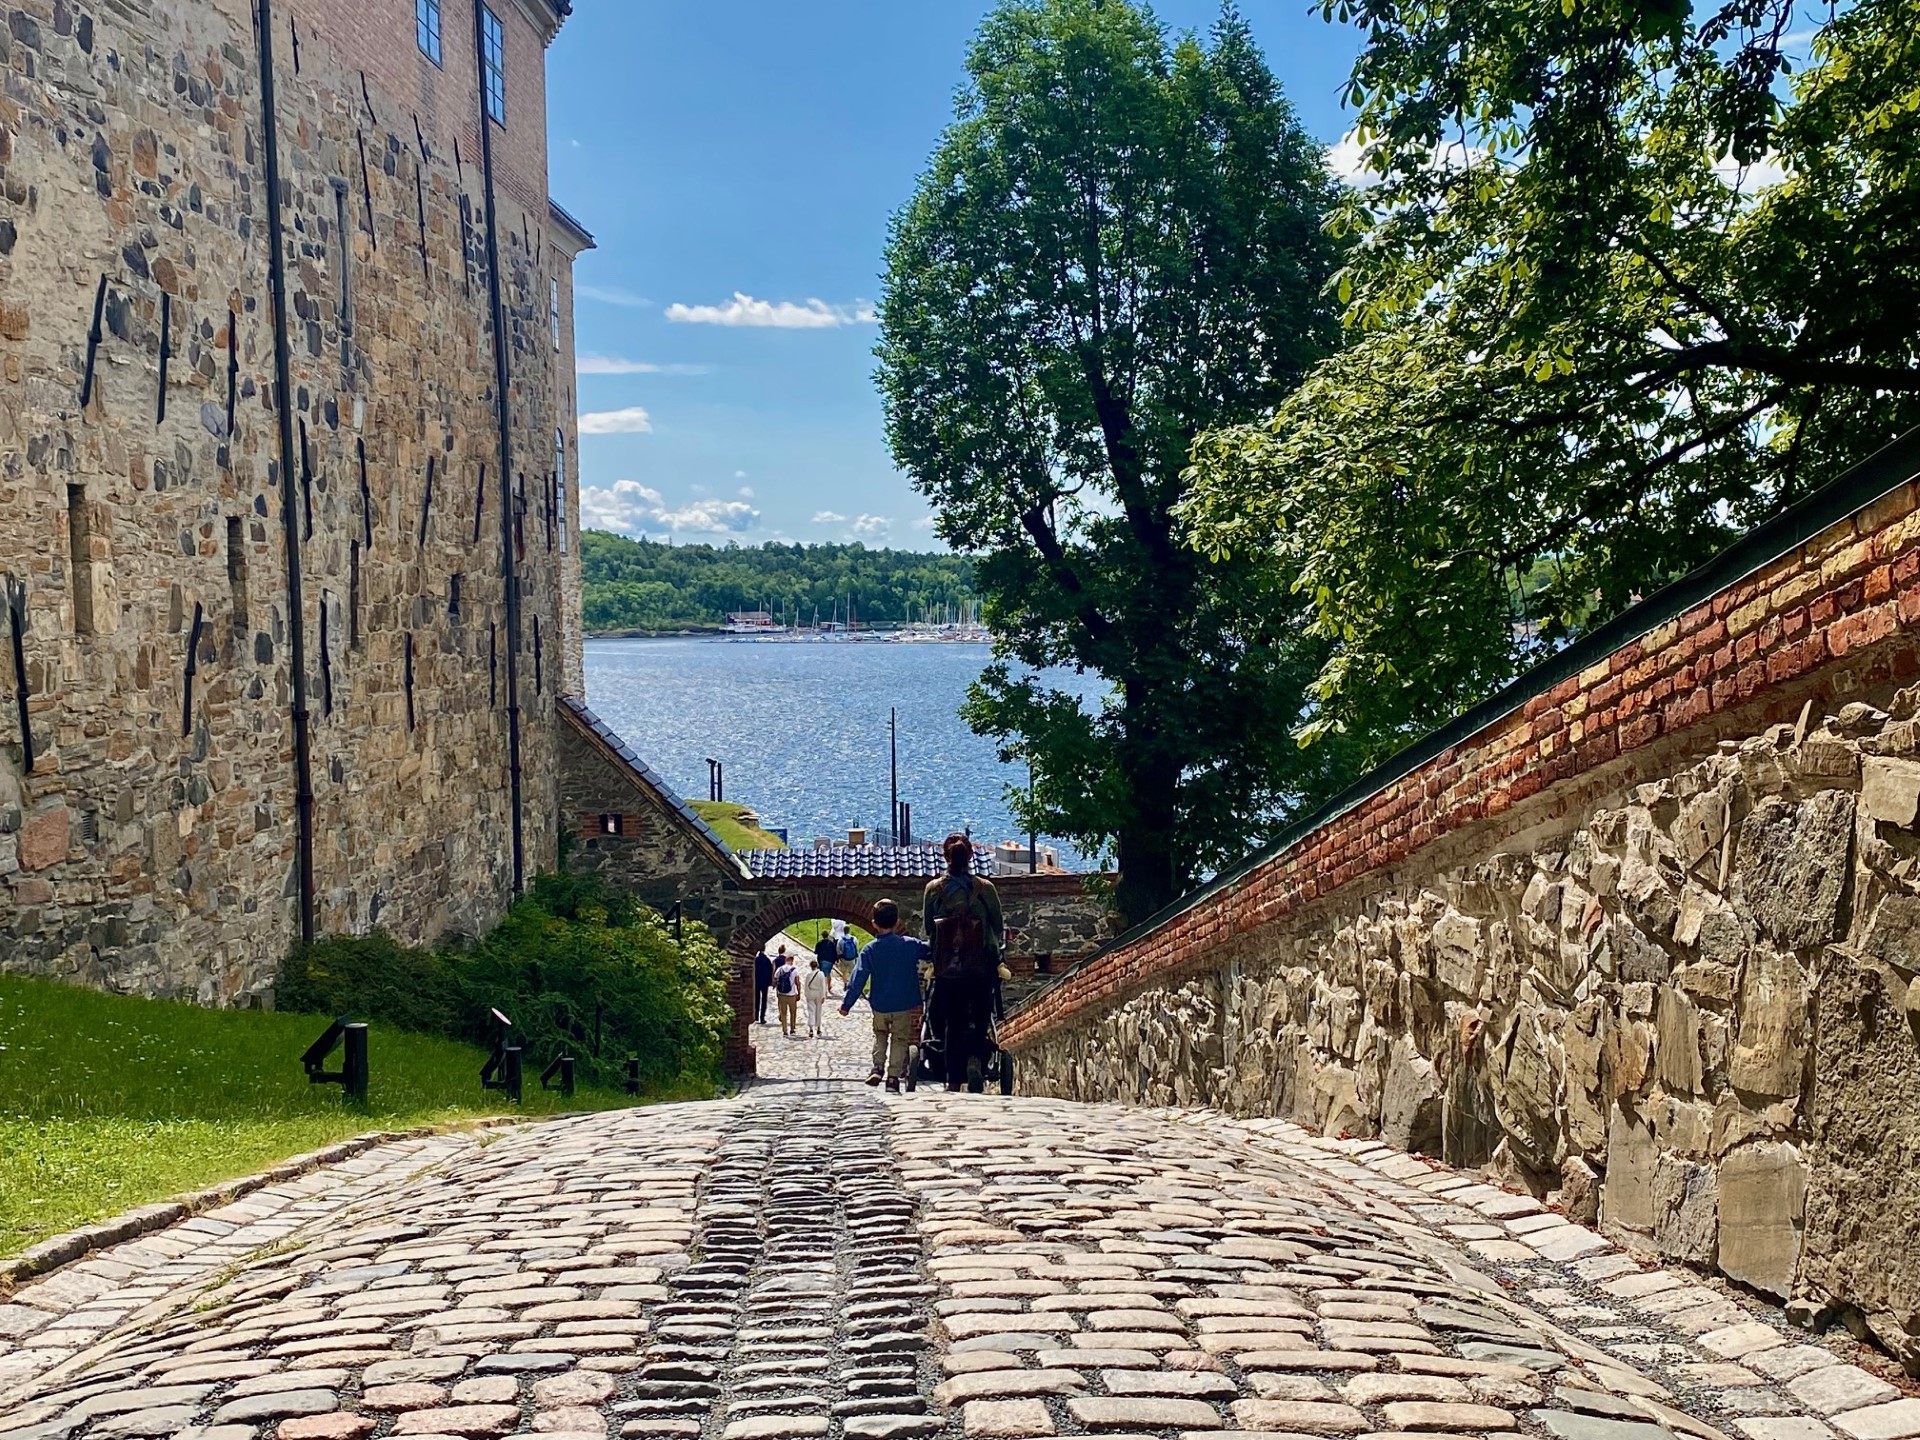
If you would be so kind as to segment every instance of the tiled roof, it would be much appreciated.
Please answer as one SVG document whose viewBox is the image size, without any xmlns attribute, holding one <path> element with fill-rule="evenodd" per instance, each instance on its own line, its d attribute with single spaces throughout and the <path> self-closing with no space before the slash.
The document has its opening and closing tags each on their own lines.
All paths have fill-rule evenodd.
<svg viewBox="0 0 1920 1440">
<path fill-rule="evenodd" d="M 635 782 L 654 796 L 662 806 L 671 811 L 730 863 L 731 867 L 738 868 L 740 859 L 708 824 L 680 797 L 631 749 L 620 735 L 609 727 L 576 697 L 562 696 L 559 703 L 568 710 L 608 749 L 626 766 Z"/>
<path fill-rule="evenodd" d="M 736 852 L 756 879 L 857 879 L 933 878 L 945 872 L 945 860 L 938 845 L 839 847 L 811 849 L 770 849 Z M 989 852 L 983 847 L 975 845 L 974 874 L 992 876 L 995 865 Z"/>
</svg>

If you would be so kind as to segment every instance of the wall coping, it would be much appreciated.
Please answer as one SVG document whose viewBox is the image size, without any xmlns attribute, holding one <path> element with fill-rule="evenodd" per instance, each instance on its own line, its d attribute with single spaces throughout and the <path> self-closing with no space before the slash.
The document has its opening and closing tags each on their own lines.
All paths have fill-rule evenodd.
<svg viewBox="0 0 1920 1440">
<path fill-rule="evenodd" d="M 1920 478 L 1920 427 L 1905 433 L 1771 519 L 1751 529 L 1700 566 L 1532 666 L 1492 696 L 1402 749 L 1308 814 L 1288 824 L 1272 841 L 1086 956 L 1026 999 L 1006 1020 L 1009 1041 L 1028 1043 L 1067 1017 L 1035 1018 L 1034 1011 L 1106 958 L 1154 936 L 1374 800 L 1416 772 L 1467 747 L 1553 692 L 1602 667 L 1617 675 L 1642 659 L 1636 642 L 1712 604 L 1731 590 L 1839 526 L 1846 526 L 1877 503 Z M 1319 891 L 1329 894 L 1341 881 Z"/>
</svg>

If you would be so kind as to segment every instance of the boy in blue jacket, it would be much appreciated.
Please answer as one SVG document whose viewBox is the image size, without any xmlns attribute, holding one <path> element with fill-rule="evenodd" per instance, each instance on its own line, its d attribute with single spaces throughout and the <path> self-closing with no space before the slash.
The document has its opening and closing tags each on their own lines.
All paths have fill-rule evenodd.
<svg viewBox="0 0 1920 1440">
<path fill-rule="evenodd" d="M 874 1040 L 871 1072 L 865 1083 L 878 1086 L 884 1077 L 887 1091 L 898 1094 L 914 1032 L 914 1015 L 921 1003 L 919 964 L 931 958 L 930 948 L 923 940 L 898 933 L 899 911 L 893 899 L 877 901 L 872 913 L 875 938 L 860 953 L 845 990 L 840 1012 L 845 1017 L 871 982 L 872 990 L 869 1000 L 873 1017 Z"/>
</svg>

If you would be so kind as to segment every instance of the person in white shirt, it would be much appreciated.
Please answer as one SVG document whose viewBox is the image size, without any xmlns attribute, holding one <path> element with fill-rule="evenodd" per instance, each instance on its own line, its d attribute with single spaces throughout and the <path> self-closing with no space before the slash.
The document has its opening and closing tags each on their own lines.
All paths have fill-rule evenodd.
<svg viewBox="0 0 1920 1440">
<path fill-rule="evenodd" d="M 804 984 L 804 993 L 807 1009 L 808 1037 L 819 1038 L 823 1036 L 823 1006 L 830 993 L 827 968 L 817 959 L 814 966 L 807 971 Z"/>
</svg>

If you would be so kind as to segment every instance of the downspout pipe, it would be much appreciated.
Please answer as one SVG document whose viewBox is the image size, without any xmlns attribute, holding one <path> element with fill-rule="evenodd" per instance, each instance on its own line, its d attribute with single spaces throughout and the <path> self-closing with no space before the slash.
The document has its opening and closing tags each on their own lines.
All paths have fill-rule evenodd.
<svg viewBox="0 0 1920 1440">
<path fill-rule="evenodd" d="M 510 374 L 506 322 L 501 289 L 492 134 L 493 121 L 488 109 L 484 21 L 488 10 L 482 0 L 474 0 L 475 73 L 486 233 L 487 282 L 493 333 L 496 425 L 499 455 L 502 571 L 506 626 L 506 664 L 513 883 L 516 896 L 524 890 L 524 843 L 522 819 L 521 723 L 518 660 L 520 644 L 520 590 L 514 547 L 512 464 L 509 405 Z"/>
<path fill-rule="evenodd" d="M 256 0 L 269 257 L 269 282 L 272 306 L 275 385 L 274 408 L 278 425 L 281 516 L 285 550 L 291 703 L 296 779 L 296 837 L 300 931 L 303 945 L 315 939 L 313 841 L 314 828 L 310 722 L 305 651 L 303 586 L 286 295 L 285 241 L 277 135 L 277 117 L 271 0 Z"/>
</svg>

